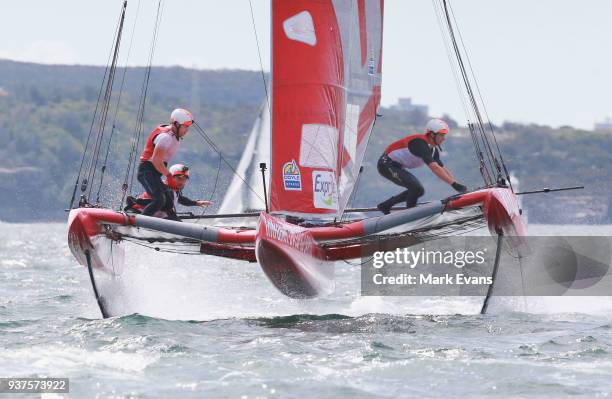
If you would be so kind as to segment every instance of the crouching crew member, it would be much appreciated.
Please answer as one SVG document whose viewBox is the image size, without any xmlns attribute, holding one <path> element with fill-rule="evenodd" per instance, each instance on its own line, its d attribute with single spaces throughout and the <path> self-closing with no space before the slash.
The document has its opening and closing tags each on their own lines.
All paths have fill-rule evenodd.
<svg viewBox="0 0 612 399">
<path fill-rule="evenodd" d="M 425 134 L 416 134 L 408 136 L 395 142 L 388 146 L 378 161 L 377 168 L 382 176 L 396 184 L 407 189 L 376 206 L 383 214 L 389 214 L 391 209 L 394 205 L 405 201 L 407 209 L 416 206 L 419 197 L 423 196 L 425 192 L 423 185 L 408 169 L 413 169 L 427 165 L 436 176 L 453 187 L 457 192 L 467 192 L 466 186 L 456 182 L 452 174 L 443 164 L 440 159 L 440 145 L 444 142 L 449 130 L 447 123 L 439 119 L 434 119 L 427 122 Z"/>
<path fill-rule="evenodd" d="M 164 184 L 164 203 L 161 209 L 152 216 L 175 220 L 179 220 L 176 209 L 177 204 L 188 206 L 199 206 L 203 207 L 212 205 L 212 201 L 200 200 L 193 200 L 184 195 L 183 191 L 189 179 L 189 168 L 182 164 L 174 164 L 169 169 L 170 174 Z M 148 192 L 144 192 L 137 198 L 127 196 L 127 205 L 125 211 L 134 210 L 141 213 L 153 200 L 151 196 Z"/>
</svg>

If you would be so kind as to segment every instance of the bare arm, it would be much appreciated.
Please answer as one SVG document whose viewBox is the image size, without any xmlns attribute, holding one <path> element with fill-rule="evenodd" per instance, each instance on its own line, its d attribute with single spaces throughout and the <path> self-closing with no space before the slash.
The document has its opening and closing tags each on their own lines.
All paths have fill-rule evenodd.
<svg viewBox="0 0 612 399">
<path fill-rule="evenodd" d="M 155 146 L 153 154 L 151 158 L 150 157 L 150 162 L 154 165 L 155 169 L 164 176 L 170 175 L 169 171 L 164 164 L 163 159 L 165 155 L 165 150 L 159 146 Z"/>
<path fill-rule="evenodd" d="M 441 166 L 436 162 L 432 162 L 428 164 L 428 166 L 435 175 L 445 182 L 450 185 L 452 185 L 455 181 L 453 177 L 445 168 Z"/>
<path fill-rule="evenodd" d="M 455 181 L 455 179 L 451 172 L 450 171 L 447 167 L 443 167 L 443 168 L 451 179 L 453 180 L 451 181 Z"/>
</svg>

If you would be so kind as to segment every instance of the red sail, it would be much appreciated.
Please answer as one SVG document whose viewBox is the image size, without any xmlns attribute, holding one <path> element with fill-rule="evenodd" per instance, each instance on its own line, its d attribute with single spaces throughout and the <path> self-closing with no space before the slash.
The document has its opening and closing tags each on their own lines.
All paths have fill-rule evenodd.
<svg viewBox="0 0 612 399">
<path fill-rule="evenodd" d="M 314 218 L 331 218 L 341 214 L 352 192 L 372 128 L 380 100 L 383 1 L 378 0 L 272 0 L 272 35 L 273 39 L 272 82 L 272 154 L 270 206 L 272 212 Z"/>
</svg>

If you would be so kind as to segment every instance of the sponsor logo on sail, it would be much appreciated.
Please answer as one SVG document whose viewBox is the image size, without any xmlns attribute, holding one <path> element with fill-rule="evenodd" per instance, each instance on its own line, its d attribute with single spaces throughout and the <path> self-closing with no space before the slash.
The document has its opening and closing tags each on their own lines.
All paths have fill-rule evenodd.
<svg viewBox="0 0 612 399">
<path fill-rule="evenodd" d="M 289 39 L 304 43 L 312 46 L 316 46 L 317 40 L 312 15 L 307 11 L 303 11 L 283 21 L 283 29 L 286 35 Z"/>
<path fill-rule="evenodd" d="M 299 168 L 294 159 L 293 161 L 288 162 L 283 165 L 283 174 L 284 190 L 296 190 L 301 191 L 302 188 L 301 183 L 301 176 Z"/>
<path fill-rule="evenodd" d="M 331 209 L 338 210 L 338 195 L 334 173 L 329 171 L 313 171 L 312 178 L 313 176 L 313 200 L 315 208 Z"/>
</svg>

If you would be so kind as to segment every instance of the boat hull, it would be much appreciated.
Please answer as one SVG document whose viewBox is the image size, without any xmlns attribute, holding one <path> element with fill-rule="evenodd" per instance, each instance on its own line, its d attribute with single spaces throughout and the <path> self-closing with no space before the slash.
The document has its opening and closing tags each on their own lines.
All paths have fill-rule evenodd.
<svg viewBox="0 0 612 399">
<path fill-rule="evenodd" d="M 68 223 L 68 245 L 73 255 L 81 265 L 88 266 L 88 260 L 92 267 L 99 269 L 116 270 L 123 267 L 124 252 L 116 240 L 111 239 L 109 231 L 105 231 L 104 225 L 128 225 L 133 223 L 131 217 L 121 213 L 105 209 L 89 208 L 78 208 L 70 211 Z"/>
<path fill-rule="evenodd" d="M 292 298 L 311 298 L 332 292 L 334 288 L 334 263 L 327 260 L 324 253 L 307 229 L 287 223 L 271 215 L 262 212 L 259 219 L 256 247 L 257 261 L 272 284 L 282 293 Z"/>
</svg>

